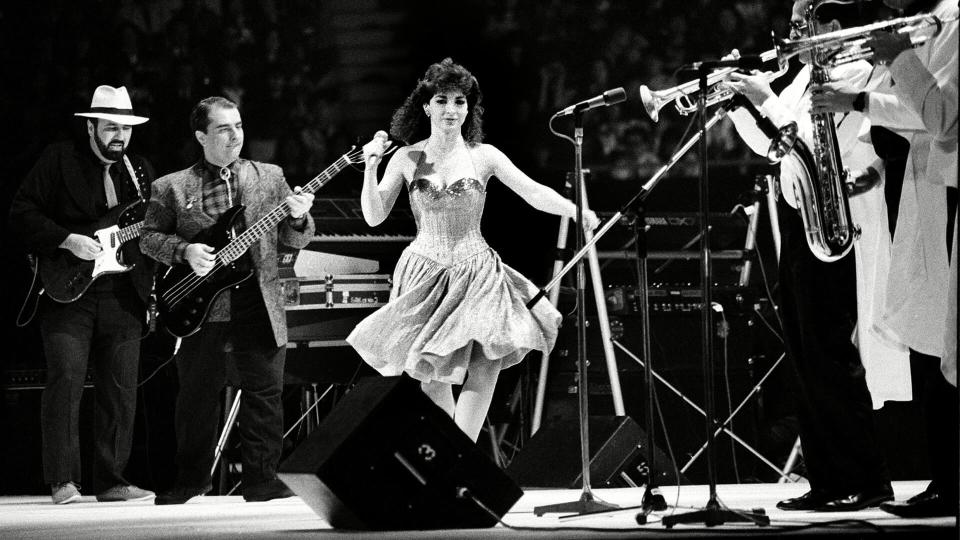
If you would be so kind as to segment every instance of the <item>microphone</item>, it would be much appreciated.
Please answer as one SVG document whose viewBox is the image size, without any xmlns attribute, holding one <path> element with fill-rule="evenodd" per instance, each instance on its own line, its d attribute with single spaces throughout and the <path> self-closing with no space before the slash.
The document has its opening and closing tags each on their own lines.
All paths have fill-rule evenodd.
<svg viewBox="0 0 960 540">
<path fill-rule="evenodd" d="M 369 163 L 374 166 L 378 165 L 382 158 L 382 154 L 371 154 L 369 158 Z M 390 140 L 388 134 L 382 130 L 378 130 L 373 137 L 376 139 L 381 139 L 386 141 Z"/>
<path fill-rule="evenodd" d="M 555 116 L 565 116 L 579 112 L 583 112 L 594 108 L 612 105 L 620 103 L 626 100 L 626 93 L 622 86 L 607 91 L 602 94 L 575 104 L 564 109 L 555 114 Z"/>
</svg>

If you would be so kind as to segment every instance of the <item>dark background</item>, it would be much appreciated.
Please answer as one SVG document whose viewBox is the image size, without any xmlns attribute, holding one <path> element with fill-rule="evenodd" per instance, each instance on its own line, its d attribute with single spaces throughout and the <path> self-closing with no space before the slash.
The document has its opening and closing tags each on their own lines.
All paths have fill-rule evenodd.
<svg viewBox="0 0 960 540">
<path fill-rule="evenodd" d="M 188 167 L 200 154 L 186 121 L 190 108 L 202 97 L 224 94 L 240 104 L 246 133 L 244 157 L 281 164 L 291 185 L 304 184 L 352 146 L 389 125 L 390 116 L 429 64 L 450 56 L 476 74 L 484 94 L 486 141 L 501 149 L 534 179 L 560 190 L 574 158 L 571 145 L 549 133 L 547 121 L 554 111 L 618 85 L 627 89 L 627 103 L 589 112 L 585 125 L 584 164 L 591 172 L 586 190 L 595 210 L 616 211 L 673 152 L 690 122 L 667 105 L 656 124 L 648 118 L 639 99 L 640 84 L 659 91 L 684 81 L 673 75 L 687 61 L 718 58 L 733 48 L 755 54 L 771 48 L 770 32 L 784 37 L 791 3 L 784 0 L 596 1 L 440 0 L 247 0 L 93 1 L 39 0 L 0 5 L 0 50 L 6 83 L 0 86 L 0 111 L 5 129 L 0 140 L 0 209 L 4 217 L 19 183 L 47 143 L 85 133 L 72 113 L 85 110 L 96 85 L 127 86 L 137 113 L 152 119 L 134 130 L 131 151 L 148 157 L 160 175 Z M 491 182 L 483 231 L 506 262 L 540 285 L 548 280 L 558 219 L 535 211 L 497 182 Z M 39 463 L 38 391 L 5 391 L 2 410 L 5 447 L 0 474 L 0 493 L 43 492 Z M 173 443 L 168 432 L 175 375 L 168 366 L 144 389 L 132 477 L 146 487 L 165 487 Z M 15 239 L 2 235 L 3 370 L 43 367 L 37 324 L 17 329 L 14 322 L 31 276 Z M 711 206 L 714 211 L 728 212 L 770 167 L 746 148 L 725 120 L 710 133 Z M 729 343 L 734 405 L 780 354 L 779 344 L 758 315 L 747 308 L 745 313 L 731 312 Z M 781 464 L 794 438 L 788 371 L 782 365 L 740 422 L 758 446 Z M 654 348 L 699 403 L 698 348 L 675 349 L 699 339 L 696 313 L 685 318 L 654 317 Z M 648 200 L 650 212 L 696 212 L 698 159 L 696 148 L 682 159 Z M 680 454 L 698 446 L 702 425 L 679 403 L 664 404 L 670 431 L 685 443 Z M 506 374 L 492 413 L 514 426 L 518 416 L 501 406 L 515 387 L 530 388 L 536 361 Z M 643 425 L 638 373 L 628 360 L 620 359 L 628 411 Z M 660 268 L 650 278 L 660 284 L 695 286 L 696 264 L 680 263 Z M 358 197 L 361 173 L 347 169 L 317 197 Z M 765 259 L 770 291 L 776 292 L 775 258 L 765 215 L 761 222 L 759 252 Z M 606 286 L 631 285 L 635 280 L 631 265 L 608 263 L 603 276 Z M 770 480 L 769 473 L 747 460 L 735 473 L 724 467 L 725 480 Z M 695 231 L 653 231 L 663 249 L 679 249 Z M 891 425 L 911 424 L 912 407 L 899 404 L 885 409 L 880 420 Z M 767 290 L 755 271 L 753 283 L 760 311 L 777 331 Z M 899 477 L 924 477 L 923 466 L 910 456 L 892 466 Z M 733 285 L 740 264 L 716 264 L 718 284 Z M 569 415 L 570 398 L 554 388 L 551 411 Z M 735 230 L 721 248 L 742 249 L 742 224 L 731 218 Z M 625 342 L 637 347 L 636 319 L 624 316 Z M 616 249 L 630 236 L 621 228 L 601 248 Z M 159 343 L 157 357 L 144 359 L 142 370 L 162 365 L 165 343 Z M 610 405 L 602 387 L 595 396 L 599 413 Z M 561 120 L 555 128 L 570 134 L 570 120 Z M 83 433 L 88 436 L 90 409 L 87 402 Z"/>
</svg>

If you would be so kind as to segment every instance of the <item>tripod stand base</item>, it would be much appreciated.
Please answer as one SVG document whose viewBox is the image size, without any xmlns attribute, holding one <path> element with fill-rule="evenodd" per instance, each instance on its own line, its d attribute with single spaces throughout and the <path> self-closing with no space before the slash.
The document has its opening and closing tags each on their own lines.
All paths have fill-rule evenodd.
<svg viewBox="0 0 960 540">
<path fill-rule="evenodd" d="M 647 517 L 650 513 L 663 511 L 669 508 L 663 496 L 660 492 L 658 488 L 647 485 L 642 501 L 642 511 L 635 515 L 636 522 L 640 525 L 647 525 Z"/>
<path fill-rule="evenodd" d="M 580 515 L 594 513 L 603 512 L 620 508 L 618 506 L 595 498 L 588 492 L 584 492 L 578 501 L 541 506 L 534 508 L 534 513 L 537 517 L 547 513 L 564 513 Z"/>
<path fill-rule="evenodd" d="M 682 514 L 677 514 L 663 517 L 661 521 L 666 528 L 671 528 L 677 524 L 703 524 L 709 527 L 730 523 L 741 522 L 752 522 L 759 526 L 766 526 L 770 525 L 770 520 L 762 508 L 750 510 L 737 510 L 721 508 L 715 500 L 708 503 L 704 509 Z"/>
<path fill-rule="evenodd" d="M 668 506 L 658 487 L 650 487 L 649 484 L 645 492 L 642 501 L 643 508 L 648 511 L 662 511 L 667 510 Z"/>
</svg>

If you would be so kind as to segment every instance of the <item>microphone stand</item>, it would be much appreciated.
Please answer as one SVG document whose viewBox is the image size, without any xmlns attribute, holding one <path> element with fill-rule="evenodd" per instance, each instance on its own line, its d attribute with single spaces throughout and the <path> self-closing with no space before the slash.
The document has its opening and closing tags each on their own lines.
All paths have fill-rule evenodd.
<svg viewBox="0 0 960 540">
<path fill-rule="evenodd" d="M 597 229 L 592 238 L 583 245 L 571 258 L 535 296 L 527 302 L 526 307 L 531 308 L 548 294 L 573 267 L 577 265 L 593 246 L 615 226 L 623 217 L 631 212 L 631 208 L 641 205 L 648 197 L 652 191 L 670 169 L 699 141 L 703 133 L 699 131 L 679 148 L 666 164 L 662 166 L 654 174 L 628 202 Z M 707 131 L 711 128 L 725 116 L 736 104 L 729 102 L 724 106 L 717 110 L 706 126 Z"/>
<path fill-rule="evenodd" d="M 588 373 L 586 361 L 585 270 L 582 256 L 576 260 L 577 322 L 577 350 L 579 414 L 582 491 L 579 500 L 535 507 L 534 514 L 538 516 L 548 513 L 570 513 L 578 515 L 608 511 L 619 507 L 596 498 L 591 491 L 590 480 L 589 418 L 588 409 Z M 580 251 L 585 253 L 584 245 L 583 214 L 583 180 L 582 157 L 583 125 L 583 109 L 578 105 L 573 111 L 574 121 L 574 170 L 576 218 L 575 246 Z M 531 308 L 542 296 L 543 289 L 536 297 L 527 304 Z"/>
<path fill-rule="evenodd" d="M 712 310 L 711 284 L 712 286 L 709 217 L 709 193 L 706 121 L 707 76 L 712 68 L 708 63 L 698 66 L 699 80 L 698 112 L 700 123 L 700 171 L 701 181 L 699 186 L 701 266 L 701 293 L 703 301 L 701 308 L 702 358 L 703 363 L 707 442 L 706 460 L 709 489 L 709 500 L 703 509 L 687 513 L 664 516 L 661 521 L 668 529 L 679 523 L 702 523 L 709 527 L 730 522 L 752 522 L 760 526 L 769 525 L 769 518 L 762 509 L 746 510 L 737 510 L 721 507 L 717 497 L 715 463 L 715 413 Z"/>
<path fill-rule="evenodd" d="M 648 253 L 647 244 L 644 201 L 638 199 L 634 207 L 633 229 L 635 242 L 637 283 L 636 294 L 639 309 L 642 337 L 641 356 L 644 362 L 644 387 L 646 394 L 647 417 L 646 421 L 647 441 L 647 482 L 641 502 L 641 512 L 637 514 L 636 521 L 641 525 L 646 523 L 646 516 L 653 512 L 666 510 L 668 506 L 663 496 L 659 491 L 656 480 L 657 468 L 655 460 L 656 454 L 655 447 L 655 397 L 653 361 L 651 350 L 648 289 L 647 258 Z M 649 194 L 649 190 L 642 193 Z"/>
<path fill-rule="evenodd" d="M 721 120 L 737 103 L 732 100 L 718 109 L 703 129 L 686 141 L 674 154 L 641 188 L 621 209 L 605 222 L 587 243 L 582 246 L 582 227 L 578 231 L 576 243 L 579 250 L 564 267 L 555 273 L 554 278 L 525 305 L 530 309 L 540 300 L 544 298 L 575 265 L 578 269 L 578 305 L 583 307 L 583 296 L 584 288 L 582 278 L 583 258 L 595 244 L 602 237 L 627 214 L 633 212 L 637 214 L 634 223 L 636 238 L 638 282 L 637 295 L 640 302 L 645 370 L 645 383 L 647 394 L 647 414 L 648 481 L 642 501 L 643 511 L 637 515 L 637 521 L 643 525 L 649 512 L 666 510 L 667 506 L 661 494 L 657 492 L 654 452 L 654 404 L 652 356 L 650 350 L 648 289 L 647 278 L 647 254 L 643 205 L 657 184 L 702 137 L 704 133 Z M 599 513 L 609 510 L 594 500 L 588 486 L 589 472 L 589 453 L 587 425 L 588 411 L 585 360 L 585 328 L 582 309 L 578 309 L 578 368 L 580 375 L 578 389 L 580 402 L 581 444 L 584 485 L 584 492 L 580 501 L 534 508 L 535 515 L 564 511 Z M 575 146 L 575 180 L 582 179 L 582 156 L 581 151 L 582 127 L 576 127 L 575 139 L 571 139 Z M 579 204 L 583 183 L 578 181 L 575 194 L 578 205 L 578 224 L 582 222 L 582 209 Z"/>
</svg>

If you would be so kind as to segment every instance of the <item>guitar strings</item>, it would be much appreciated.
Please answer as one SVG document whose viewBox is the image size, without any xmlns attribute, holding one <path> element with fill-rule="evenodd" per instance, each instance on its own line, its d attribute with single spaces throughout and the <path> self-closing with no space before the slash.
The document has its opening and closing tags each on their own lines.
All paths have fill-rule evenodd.
<svg viewBox="0 0 960 540">
<path fill-rule="evenodd" d="M 240 251 L 236 256 L 231 258 L 230 262 L 238 258 L 249 249 L 249 245 L 242 250 L 228 246 L 216 255 L 216 262 L 209 272 L 201 277 L 194 273 L 183 278 L 164 295 L 164 299 L 171 307 L 177 304 L 197 286 L 208 277 L 221 268 L 225 267 L 229 262 L 224 262 L 225 256 Z M 264 224 L 271 220 L 276 213 L 277 222 L 290 211 L 285 201 L 251 227 L 239 235 L 231 244 L 235 242 L 243 243 L 247 242 L 252 243 L 256 237 L 275 225 L 275 223 L 268 227 Z"/>
<path fill-rule="evenodd" d="M 164 301 L 171 307 L 179 303 L 201 283 L 220 269 L 226 266 L 222 259 L 222 255 L 228 251 L 232 253 L 236 249 L 232 249 L 228 246 L 217 255 L 215 264 L 208 273 L 202 276 L 192 273 L 184 277 L 170 288 L 163 296 Z M 348 164 L 355 162 L 362 157 L 362 151 L 352 151 L 343 156 L 305 185 L 304 189 L 314 192 L 320 188 Z M 263 225 L 275 217 L 277 222 L 289 213 L 289 207 L 285 201 L 276 208 L 259 220 L 253 226 L 242 233 L 231 243 L 248 241 L 252 244 L 253 240 L 252 236 L 260 236 L 265 230 L 274 227 L 276 223 L 271 224 L 268 228 Z M 231 260 L 235 260 L 249 248 L 249 244 L 244 250 Z M 314 182 L 318 182 L 317 187 L 310 187 Z M 336 171 L 330 172 L 336 167 Z M 346 162 L 341 164 L 341 160 Z"/>
</svg>

